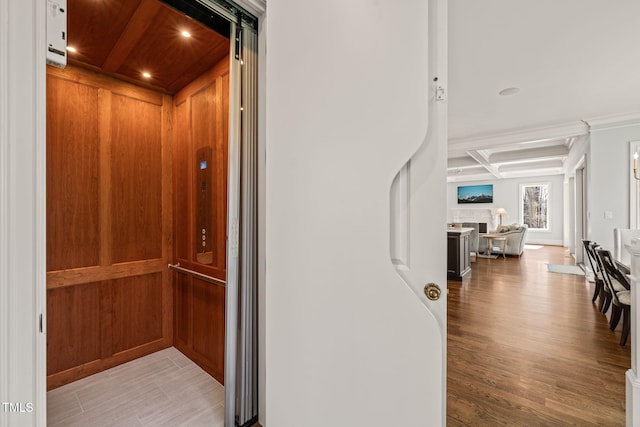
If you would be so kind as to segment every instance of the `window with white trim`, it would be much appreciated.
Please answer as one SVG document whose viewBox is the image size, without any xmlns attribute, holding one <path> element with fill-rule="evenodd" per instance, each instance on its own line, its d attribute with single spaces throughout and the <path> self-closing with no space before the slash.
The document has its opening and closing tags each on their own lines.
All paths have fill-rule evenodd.
<svg viewBox="0 0 640 427">
<path fill-rule="evenodd" d="M 550 184 L 546 183 L 542 184 L 520 184 L 520 213 L 521 223 L 528 225 L 529 229 L 538 230 L 549 230 L 549 192 Z"/>
</svg>

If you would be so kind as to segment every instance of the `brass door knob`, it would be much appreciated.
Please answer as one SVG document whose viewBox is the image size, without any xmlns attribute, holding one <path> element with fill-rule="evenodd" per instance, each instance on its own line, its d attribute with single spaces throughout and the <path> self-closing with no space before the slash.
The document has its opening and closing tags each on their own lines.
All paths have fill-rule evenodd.
<svg viewBox="0 0 640 427">
<path fill-rule="evenodd" d="M 428 283 L 424 288 L 424 292 L 426 296 L 429 300 L 435 301 L 439 299 L 441 294 L 441 290 L 439 286 L 436 284 L 432 283 Z"/>
</svg>

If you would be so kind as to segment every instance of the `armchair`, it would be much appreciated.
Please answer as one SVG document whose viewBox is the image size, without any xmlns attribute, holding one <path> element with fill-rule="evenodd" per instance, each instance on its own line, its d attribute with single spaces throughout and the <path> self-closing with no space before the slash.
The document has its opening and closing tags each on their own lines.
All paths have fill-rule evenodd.
<svg viewBox="0 0 640 427">
<path fill-rule="evenodd" d="M 490 231 L 490 234 L 497 234 L 506 237 L 506 250 L 504 254 L 520 256 L 524 249 L 526 235 L 529 227 L 525 224 L 513 224 L 511 225 L 499 225 L 497 229 Z M 483 239 L 479 246 L 479 251 L 483 253 L 486 249 L 486 244 Z"/>
</svg>

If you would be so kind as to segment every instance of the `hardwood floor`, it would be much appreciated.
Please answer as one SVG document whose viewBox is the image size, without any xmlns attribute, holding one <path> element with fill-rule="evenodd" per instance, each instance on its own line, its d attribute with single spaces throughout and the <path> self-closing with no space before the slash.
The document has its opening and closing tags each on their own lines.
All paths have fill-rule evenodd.
<svg viewBox="0 0 640 427">
<path fill-rule="evenodd" d="M 573 260 L 563 247 L 546 246 L 539 249 L 526 249 L 521 258 L 478 259 L 472 265 L 472 276 L 461 282 L 449 281 L 448 322 L 447 426 L 487 426 L 592 425 L 621 426 L 625 424 L 625 371 L 630 368 L 630 341 L 625 348 L 619 345 L 621 324 L 614 333 L 609 329 L 608 320 L 591 301 L 593 285 L 580 276 L 547 272 L 546 264 L 573 264 Z"/>
</svg>

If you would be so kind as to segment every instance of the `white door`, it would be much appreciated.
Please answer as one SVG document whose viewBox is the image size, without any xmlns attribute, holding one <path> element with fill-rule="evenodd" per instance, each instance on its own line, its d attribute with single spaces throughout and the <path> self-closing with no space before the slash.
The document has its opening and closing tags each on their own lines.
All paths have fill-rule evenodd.
<svg viewBox="0 0 640 427">
<path fill-rule="evenodd" d="M 266 410 L 262 419 L 267 426 L 432 426 L 445 424 L 446 306 L 446 101 L 436 101 L 436 87 L 446 85 L 446 1 L 378 0 L 269 0 L 266 17 L 266 247 L 265 328 Z M 440 286 L 443 295 L 436 301 L 427 301 L 422 288 L 430 281 Z"/>
</svg>

